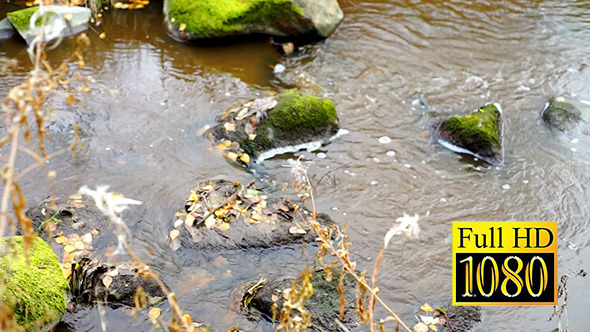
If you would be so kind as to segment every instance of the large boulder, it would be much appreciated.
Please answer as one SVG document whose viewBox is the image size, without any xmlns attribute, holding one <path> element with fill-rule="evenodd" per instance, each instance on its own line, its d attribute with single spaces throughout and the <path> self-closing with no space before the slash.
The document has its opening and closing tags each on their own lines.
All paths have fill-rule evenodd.
<svg viewBox="0 0 590 332">
<path fill-rule="evenodd" d="M 227 151 L 238 155 L 241 161 L 247 164 L 251 157 L 257 157 L 263 152 L 280 148 L 286 148 L 284 152 L 293 152 L 308 146 L 304 143 L 320 143 L 327 142 L 338 132 L 339 123 L 335 108 L 331 100 L 308 95 L 302 95 L 297 89 L 291 89 L 274 96 L 257 99 L 241 106 L 227 111 L 218 124 L 205 134 L 213 140 L 219 142 L 225 142 Z M 268 153 L 269 157 L 280 152 Z M 247 154 L 247 158 L 242 157 L 243 153 Z"/>
<path fill-rule="evenodd" d="M 1 302 L 10 307 L 15 316 L 16 321 L 19 325 L 32 329 L 48 329 L 60 320 L 62 316 L 66 311 L 66 294 L 69 290 L 69 286 L 63 275 L 57 258 L 49 245 L 41 239 L 36 237 L 29 251 L 28 262 L 24 250 L 24 240 L 22 236 L 2 237 L 0 246 L 4 250 L 0 262 L 0 277 L 3 285 Z"/>
<path fill-rule="evenodd" d="M 501 107 L 497 104 L 488 104 L 472 113 L 462 116 L 454 116 L 439 123 L 436 129 L 435 135 L 440 144 L 456 152 L 469 154 L 481 159 L 489 163 L 494 164 L 498 163 L 502 158 L 501 135 Z"/>
<path fill-rule="evenodd" d="M 169 31 L 175 36 L 183 40 L 189 40 L 242 35 L 255 33 L 276 36 L 291 36 L 316 35 L 320 37 L 327 37 L 333 32 L 343 19 L 343 13 L 336 0 L 204 0 L 200 1 L 186 0 L 167 0 L 164 7 L 165 19 Z"/>
<path fill-rule="evenodd" d="M 46 5 L 42 7 L 32 7 L 8 13 L 7 16 L 10 22 L 27 43 L 31 43 L 34 39 L 44 33 L 46 41 L 60 37 L 73 35 L 78 33 L 87 29 L 91 14 L 91 9 L 82 7 L 72 6 Z M 31 29 L 30 22 L 33 17 L 35 18 L 35 29 Z M 43 21 L 46 25 L 44 29 L 38 29 Z"/>
<path fill-rule="evenodd" d="M 580 101 L 567 97 L 558 97 L 550 100 L 549 103 L 542 113 L 543 120 L 548 127 L 560 131 L 566 131 L 578 129 L 581 124 L 586 124 L 590 119 L 590 103 Z"/>
<path fill-rule="evenodd" d="M 189 248 L 211 251 L 222 250 L 256 248 L 266 248 L 315 242 L 316 234 L 306 226 L 305 222 L 300 216 L 309 217 L 309 212 L 300 208 L 288 200 L 267 192 L 251 183 L 246 185 L 223 180 L 215 180 L 205 184 L 198 185 L 192 190 L 184 208 L 176 214 L 167 242 L 172 249 Z M 316 218 L 320 224 L 329 225 L 333 223 L 329 216 L 320 213 Z"/>
</svg>

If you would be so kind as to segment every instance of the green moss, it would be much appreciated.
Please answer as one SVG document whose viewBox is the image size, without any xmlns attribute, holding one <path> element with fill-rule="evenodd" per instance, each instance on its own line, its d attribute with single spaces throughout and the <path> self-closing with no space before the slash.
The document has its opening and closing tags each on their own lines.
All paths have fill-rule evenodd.
<svg viewBox="0 0 590 332">
<path fill-rule="evenodd" d="M 543 119 L 545 123 L 552 127 L 563 131 L 566 130 L 575 128 L 582 119 L 580 110 L 566 99 L 562 97 L 552 99 L 549 106 L 543 113 Z"/>
<path fill-rule="evenodd" d="M 204 38 L 230 34 L 242 30 L 244 24 L 259 24 L 265 22 L 280 20 L 292 20 L 303 15 L 303 11 L 289 0 L 204 0 L 200 1 L 188 0 L 167 0 L 168 20 L 176 31 L 180 28 L 180 24 L 186 24 L 184 31 L 199 38 Z"/>
<path fill-rule="evenodd" d="M 8 13 L 7 12 L 7 16 L 10 21 L 15 28 L 20 31 L 29 29 L 30 19 L 33 14 L 40 8 L 38 7 L 32 7 L 24 9 Z M 40 25 L 40 19 L 37 23 Z"/>
<path fill-rule="evenodd" d="M 478 146 L 485 145 L 500 146 L 499 119 L 500 113 L 494 104 L 488 104 L 478 110 L 474 113 L 463 116 L 455 116 L 448 119 L 445 123 L 445 128 L 452 133 L 451 136 L 460 142 L 469 142 Z"/>
<path fill-rule="evenodd" d="M 59 319 L 65 312 L 65 294 L 69 290 L 69 286 L 62 273 L 57 257 L 48 244 L 40 238 L 36 238 L 29 254 L 30 265 L 27 265 L 24 253 L 23 236 L 2 238 L 0 247 L 8 249 L 6 253 L 0 260 L 0 276 L 4 282 L 5 288 L 2 292 L 2 300 L 11 307 L 20 325 L 40 327 L 49 322 Z"/>
<path fill-rule="evenodd" d="M 240 142 L 240 148 L 253 157 L 261 151 L 269 150 L 278 146 L 293 145 L 325 138 L 329 135 L 335 133 L 338 126 L 338 117 L 334 106 L 331 100 L 308 95 L 304 96 L 296 89 L 292 89 L 283 92 L 277 96 L 277 104 L 272 110 L 268 111 L 268 116 L 261 121 L 256 130 L 256 138 L 252 140 L 245 139 Z"/>
</svg>

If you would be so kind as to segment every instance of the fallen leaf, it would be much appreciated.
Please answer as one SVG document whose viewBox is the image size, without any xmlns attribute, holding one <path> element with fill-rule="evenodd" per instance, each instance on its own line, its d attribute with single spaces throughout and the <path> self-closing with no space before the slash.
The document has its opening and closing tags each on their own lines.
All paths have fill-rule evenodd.
<svg viewBox="0 0 590 332">
<path fill-rule="evenodd" d="M 57 223 L 53 222 L 47 222 L 45 228 L 46 231 L 50 232 L 54 232 L 57 228 Z"/>
<path fill-rule="evenodd" d="M 244 131 L 249 135 L 254 134 L 254 127 L 251 123 L 247 122 L 244 126 Z"/>
<path fill-rule="evenodd" d="M 434 319 L 434 317 L 430 316 L 428 316 L 420 315 L 421 320 L 426 324 L 432 324 Z"/>
<path fill-rule="evenodd" d="M 184 31 L 186 29 L 187 25 L 185 23 L 181 23 L 179 26 L 179 31 Z"/>
<path fill-rule="evenodd" d="M 209 229 L 211 229 L 215 224 L 215 217 L 212 215 L 210 215 L 205 221 L 205 226 Z"/>
<path fill-rule="evenodd" d="M 276 294 L 272 294 L 271 299 L 273 303 L 278 303 L 279 299 L 279 298 Z"/>
<path fill-rule="evenodd" d="M 81 238 L 83 243 L 88 244 L 92 244 L 92 235 L 91 233 L 88 233 L 84 234 Z"/>
<path fill-rule="evenodd" d="M 229 223 L 224 222 L 224 223 L 221 224 L 219 228 L 222 230 L 229 230 L 230 226 Z"/>
<path fill-rule="evenodd" d="M 104 40 L 104 38 L 105 40 L 107 36 L 106 33 L 103 32 L 99 34 L 99 38 Z"/>
<path fill-rule="evenodd" d="M 92 229 L 91 232 L 92 235 L 97 236 L 99 233 L 100 232 L 96 229 Z"/>
<path fill-rule="evenodd" d="M 436 325 L 431 325 L 433 324 L 429 325 L 429 328 L 434 331 L 436 332 L 438 331 L 438 327 L 437 329 Z"/>
<path fill-rule="evenodd" d="M 232 123 L 226 122 L 224 125 L 225 130 L 228 132 L 234 132 L 236 128 L 236 124 L 234 123 Z"/>
<path fill-rule="evenodd" d="M 200 187 L 200 190 L 207 191 L 209 191 L 213 189 L 213 186 L 210 184 Z"/>
<path fill-rule="evenodd" d="M 171 231 L 170 232 L 169 236 L 171 240 L 174 240 L 179 237 L 180 231 L 175 229 Z"/>
<path fill-rule="evenodd" d="M 67 253 L 73 252 L 74 251 L 78 249 L 75 246 L 71 245 L 67 245 L 64 247 L 64 251 Z"/>
<path fill-rule="evenodd" d="M 256 138 L 256 134 L 249 134 L 248 137 L 249 140 L 254 140 Z"/>
<path fill-rule="evenodd" d="M 65 13 L 63 16 L 65 20 L 70 21 L 72 21 L 73 17 L 72 13 Z"/>
<path fill-rule="evenodd" d="M 111 276 L 111 277 L 115 277 L 115 276 L 119 275 L 118 267 L 114 269 L 110 270 L 104 274 Z"/>
<path fill-rule="evenodd" d="M 62 235 L 57 237 L 53 240 L 57 243 L 60 244 L 66 244 L 68 242 L 67 237 L 66 237 Z"/>
<path fill-rule="evenodd" d="M 159 308 L 153 308 L 149 310 L 148 316 L 149 318 L 153 325 L 157 323 L 157 318 L 160 317 L 161 313 L 161 309 Z"/>
<path fill-rule="evenodd" d="M 423 323 L 419 323 L 415 325 L 414 324 L 413 328 L 415 332 L 428 332 L 428 328 L 429 329 L 427 325 Z"/>
<path fill-rule="evenodd" d="M 177 219 L 174 224 L 174 228 L 177 228 L 181 226 L 184 222 L 182 219 Z"/>
<path fill-rule="evenodd" d="M 247 164 L 250 162 L 250 158 L 248 154 L 245 153 L 241 155 L 240 158 L 241 161 Z"/>
<path fill-rule="evenodd" d="M 228 152 L 225 156 L 230 160 L 234 162 L 236 162 L 238 157 L 237 153 L 232 152 Z"/>
<path fill-rule="evenodd" d="M 432 312 L 433 310 L 433 308 L 427 303 L 424 304 L 424 305 L 420 307 L 420 311 L 421 310 L 425 312 Z"/>
<path fill-rule="evenodd" d="M 108 288 L 112 284 L 113 278 L 109 275 L 104 275 L 102 279 L 102 281 L 105 287 Z"/>
</svg>

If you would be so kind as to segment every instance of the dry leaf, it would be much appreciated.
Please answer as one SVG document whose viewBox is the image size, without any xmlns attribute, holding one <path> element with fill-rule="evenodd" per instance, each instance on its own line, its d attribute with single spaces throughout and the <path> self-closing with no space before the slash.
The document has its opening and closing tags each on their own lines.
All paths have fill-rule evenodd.
<svg viewBox="0 0 590 332">
<path fill-rule="evenodd" d="M 174 240 L 179 237 L 180 231 L 175 229 L 171 231 L 170 232 L 169 236 L 171 240 Z"/>
<path fill-rule="evenodd" d="M 211 229 L 215 224 L 215 217 L 212 215 L 210 215 L 205 221 L 205 226 L 209 229 Z"/>
<path fill-rule="evenodd" d="M 433 324 L 429 325 L 429 328 L 434 331 L 437 332 L 438 330 L 436 326 L 437 325 L 431 325 Z"/>
<path fill-rule="evenodd" d="M 102 281 L 105 287 L 108 288 L 112 284 L 113 278 L 109 275 L 104 275 L 102 279 Z"/>
<path fill-rule="evenodd" d="M 153 325 L 157 323 L 156 319 L 160 317 L 161 313 L 161 309 L 159 308 L 153 308 L 149 310 L 148 316 L 149 318 Z"/>
<path fill-rule="evenodd" d="M 184 222 L 182 219 L 177 219 L 174 224 L 174 228 L 177 228 L 181 226 Z"/>
<path fill-rule="evenodd" d="M 105 38 L 106 40 L 107 35 L 106 37 L 106 33 L 103 32 L 99 34 L 99 38 L 104 40 Z"/>
<path fill-rule="evenodd" d="M 252 124 L 248 122 L 244 125 L 244 131 L 247 133 L 245 134 L 251 135 L 255 133 L 254 128 Z"/>
<path fill-rule="evenodd" d="M 99 233 L 100 232 L 96 229 L 92 229 L 91 232 L 92 235 L 97 236 Z"/>
<path fill-rule="evenodd" d="M 221 224 L 219 228 L 222 230 L 226 230 L 225 231 L 229 230 L 230 226 L 229 223 L 224 222 L 224 223 Z"/>
<path fill-rule="evenodd" d="M 64 244 L 68 243 L 68 241 L 66 237 L 62 235 L 57 237 L 53 240 L 57 243 L 60 244 Z"/>
<path fill-rule="evenodd" d="M 83 243 L 91 245 L 92 243 L 92 234 L 90 233 L 85 233 L 81 238 Z"/>
<path fill-rule="evenodd" d="M 184 31 L 186 29 L 187 25 L 185 23 L 181 23 L 179 26 L 179 31 Z"/>
<path fill-rule="evenodd" d="M 117 268 L 111 270 L 104 274 L 111 276 L 111 277 L 115 277 L 115 276 L 119 275 L 119 272 Z"/>
<path fill-rule="evenodd" d="M 192 227 L 194 223 L 195 219 L 195 218 L 192 214 L 188 214 L 185 221 L 185 225 L 188 227 Z"/>
<path fill-rule="evenodd" d="M 71 245 L 67 245 L 64 247 L 64 251 L 67 253 L 69 253 L 75 251 L 77 248 L 75 246 Z"/>
<path fill-rule="evenodd" d="M 241 161 L 247 164 L 250 162 L 250 158 L 248 154 L 245 153 L 241 155 L 240 158 Z"/>
<path fill-rule="evenodd" d="M 236 162 L 238 157 L 237 153 L 232 152 L 228 152 L 225 156 L 230 160 L 234 162 Z"/>
<path fill-rule="evenodd" d="M 415 332 L 428 332 L 428 328 L 429 329 L 427 325 L 423 323 L 419 323 L 415 325 L 414 324 L 413 328 Z"/>
<path fill-rule="evenodd" d="M 273 303 L 278 303 L 279 299 L 279 298 L 276 294 L 272 294 L 271 299 Z"/>
<path fill-rule="evenodd" d="M 236 124 L 234 123 L 232 123 L 226 122 L 224 125 L 225 130 L 228 132 L 234 132 L 236 128 Z"/>
<path fill-rule="evenodd" d="M 213 186 L 210 184 L 200 187 L 200 190 L 205 191 L 209 191 L 213 189 Z M 231 145 L 231 141 L 229 141 L 230 143 Z M 228 142 L 227 140 L 226 142 Z"/>
<path fill-rule="evenodd" d="M 434 317 L 430 316 L 428 316 L 420 315 L 421 320 L 426 324 L 432 324 L 434 319 Z"/>
<path fill-rule="evenodd" d="M 249 134 L 248 137 L 249 140 L 254 140 L 256 138 L 256 134 Z"/>
<path fill-rule="evenodd" d="M 427 303 L 424 304 L 424 305 L 420 307 L 420 311 L 421 310 L 425 312 L 432 312 L 433 310 L 433 308 Z"/>
</svg>

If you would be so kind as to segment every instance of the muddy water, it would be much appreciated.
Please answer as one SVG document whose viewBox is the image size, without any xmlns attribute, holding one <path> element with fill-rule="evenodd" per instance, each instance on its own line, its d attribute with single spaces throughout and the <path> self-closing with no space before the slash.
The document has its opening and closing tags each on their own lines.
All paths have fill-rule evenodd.
<svg viewBox="0 0 590 332">
<path fill-rule="evenodd" d="M 102 41 L 92 34 L 85 72 L 98 82 L 82 102 L 68 107 L 57 97 L 49 150 L 59 150 L 71 137 L 70 120 L 80 124 L 85 149 L 74 158 L 61 154 L 46 165 L 59 174 L 56 182 L 47 182 L 40 172 L 33 173 L 21 183 L 31 203 L 53 193 L 65 195 L 84 185 L 109 184 L 114 189 L 146 203 L 130 225 L 134 231 L 133 245 L 179 295 L 181 307 L 221 331 L 235 325 L 253 331 L 272 329 L 270 324 L 239 314 L 235 287 L 269 274 L 294 276 L 309 259 L 297 248 L 210 255 L 187 251 L 175 255 L 163 244 L 172 217 L 196 181 L 218 176 L 246 182 L 251 176 L 220 158 L 196 132 L 226 108 L 284 86 L 300 86 L 304 92 L 331 97 L 349 134 L 316 152 L 295 154 L 313 163 L 308 170 L 315 181 L 318 209 L 329 212 L 341 224 L 347 223 L 358 267 L 370 269 L 387 229 L 404 212 L 421 215 L 419 240 L 394 239 L 380 269 L 379 287 L 385 300 L 412 324 L 417 308 L 425 302 L 440 306 L 451 299 L 451 221 L 456 220 L 555 220 L 559 222 L 559 273 L 581 268 L 589 270 L 590 137 L 574 133 L 567 137 L 551 133 L 543 125 L 539 115 L 549 97 L 569 94 L 589 99 L 590 1 L 424 1 L 341 1 L 347 18 L 332 37 L 286 58 L 264 41 L 205 47 L 177 43 L 162 32 L 158 3 L 143 11 L 106 13 L 102 27 L 109 37 Z M 504 163 L 493 168 L 443 149 L 427 136 L 428 120 L 413 97 L 417 93 L 427 95 L 434 110 L 442 115 L 470 111 L 488 102 L 500 102 L 504 111 Z M 552 307 L 486 307 L 484 322 L 477 331 L 551 331 L 557 322 L 548 322 Z M 583 331 L 589 323 L 590 292 L 586 278 L 569 282 L 569 318 L 572 331 Z M 3 96 L 31 68 L 20 40 L 0 41 L 0 54 L 18 58 L 20 68 L 14 73 L 0 75 L 0 91 Z M 291 181 L 283 157 L 264 162 L 268 180 L 279 184 Z M 99 331 L 97 312 L 89 309 L 72 318 L 81 331 Z M 125 330 L 129 318 L 123 311 L 108 311 L 109 330 Z M 52 55 L 62 58 L 74 44 L 68 39 Z M 287 69 L 275 76 L 271 67 L 280 62 Z M 391 139 L 390 143 L 379 143 L 383 135 Z"/>
</svg>

